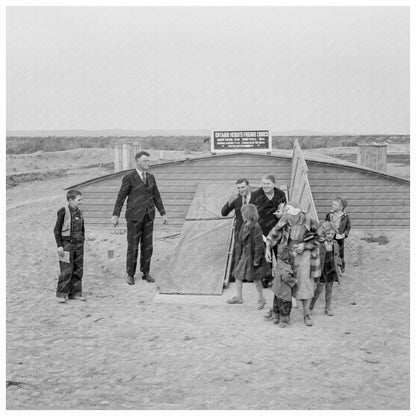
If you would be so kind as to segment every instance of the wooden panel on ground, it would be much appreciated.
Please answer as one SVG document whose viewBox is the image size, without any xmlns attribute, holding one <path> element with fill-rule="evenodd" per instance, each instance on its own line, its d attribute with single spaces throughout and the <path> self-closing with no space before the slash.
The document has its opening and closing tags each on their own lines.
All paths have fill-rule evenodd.
<svg viewBox="0 0 416 416">
<path fill-rule="evenodd" d="M 236 186 L 234 182 L 224 182 L 220 183 L 199 184 L 186 216 L 186 220 L 223 219 L 221 215 L 221 208 L 223 207 L 229 196 L 236 192 Z"/>
<path fill-rule="evenodd" d="M 163 275 L 158 278 L 159 293 L 166 294 L 222 295 L 227 259 L 227 254 L 233 221 L 231 218 L 223 220 L 200 220 L 186 221 L 181 231 L 181 236 Z"/>
<path fill-rule="evenodd" d="M 188 294 L 221 295 L 223 287 L 225 274 L 227 265 L 228 251 L 233 222 L 232 218 L 222 218 L 220 211 L 223 204 L 224 196 L 228 195 L 235 190 L 235 184 L 231 182 L 217 183 L 199 184 L 184 223 L 179 241 L 167 265 L 165 274 L 158 280 L 159 292 L 166 294 Z"/>
</svg>

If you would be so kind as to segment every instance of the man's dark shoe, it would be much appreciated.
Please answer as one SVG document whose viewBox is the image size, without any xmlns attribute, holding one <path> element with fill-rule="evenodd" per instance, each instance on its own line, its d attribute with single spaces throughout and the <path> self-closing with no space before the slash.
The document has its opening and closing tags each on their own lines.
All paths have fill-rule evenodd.
<svg viewBox="0 0 416 416">
<path fill-rule="evenodd" d="M 135 284 L 134 277 L 130 275 L 127 275 L 127 279 L 126 280 L 129 285 L 133 285 Z"/>
<path fill-rule="evenodd" d="M 142 277 L 142 280 L 146 280 L 147 282 L 151 283 L 155 282 L 154 277 L 153 279 L 149 273 L 144 273 Z"/>
</svg>

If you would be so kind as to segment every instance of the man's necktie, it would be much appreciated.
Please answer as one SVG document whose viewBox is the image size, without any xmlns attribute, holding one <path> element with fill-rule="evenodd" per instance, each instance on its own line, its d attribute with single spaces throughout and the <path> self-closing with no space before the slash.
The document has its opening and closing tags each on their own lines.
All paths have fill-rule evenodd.
<svg viewBox="0 0 416 416">
<path fill-rule="evenodd" d="M 245 199 L 248 197 L 244 196 L 243 199 L 243 205 L 246 205 L 247 204 L 247 200 Z"/>
</svg>

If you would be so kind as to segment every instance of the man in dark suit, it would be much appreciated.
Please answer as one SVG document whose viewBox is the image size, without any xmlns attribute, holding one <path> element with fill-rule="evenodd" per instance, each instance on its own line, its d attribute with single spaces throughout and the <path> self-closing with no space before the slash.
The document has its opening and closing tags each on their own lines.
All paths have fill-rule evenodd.
<svg viewBox="0 0 416 416">
<path fill-rule="evenodd" d="M 235 212 L 235 229 L 234 227 L 235 235 L 236 239 L 243 224 L 243 221 L 241 213 L 241 207 L 246 204 L 251 203 L 252 195 L 250 188 L 249 181 L 245 178 L 241 178 L 236 181 L 238 194 L 233 194 L 226 203 L 223 207 L 221 211 L 221 215 L 225 217 L 234 210 Z"/>
<path fill-rule="evenodd" d="M 241 178 L 236 181 L 236 183 L 238 194 L 233 194 L 222 208 L 221 211 L 221 215 L 225 217 L 234 210 L 235 215 L 234 234 L 234 240 L 237 241 L 238 236 L 242 226 L 243 222 L 241 211 L 242 206 L 247 204 L 252 203 L 252 195 L 250 187 L 249 182 L 246 178 Z M 235 259 L 236 245 L 235 245 L 230 267 L 233 271 Z"/>
<path fill-rule="evenodd" d="M 143 274 L 142 279 L 151 282 L 155 282 L 149 273 L 150 269 L 150 265 L 153 248 L 152 237 L 156 206 L 165 224 L 168 222 L 162 200 L 153 175 L 149 171 L 150 154 L 143 150 L 135 155 L 136 169 L 126 174 L 123 178 L 114 208 L 112 220 L 114 226 L 117 227 L 119 218 L 125 199 L 127 198 L 127 206 L 125 215 L 127 223 L 127 240 L 128 244 L 126 261 L 127 283 L 133 286 L 136 269 L 138 254 L 138 248 L 140 242 L 140 270 Z"/>
</svg>

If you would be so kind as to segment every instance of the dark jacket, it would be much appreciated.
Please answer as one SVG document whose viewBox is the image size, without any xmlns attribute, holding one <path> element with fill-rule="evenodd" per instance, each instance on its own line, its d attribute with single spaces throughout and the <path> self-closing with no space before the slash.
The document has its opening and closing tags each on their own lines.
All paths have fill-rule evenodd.
<svg viewBox="0 0 416 416">
<path fill-rule="evenodd" d="M 226 216 L 231 212 L 234 210 L 235 212 L 235 236 L 237 237 L 242 225 L 243 225 L 243 221 L 241 213 L 242 201 L 242 196 L 239 194 L 237 198 L 230 204 L 228 202 L 225 204 L 221 210 L 221 215 L 225 217 Z M 249 202 L 247 203 L 253 203 L 253 193 L 251 193 Z"/>
<path fill-rule="evenodd" d="M 335 270 L 334 276 L 325 276 L 324 271 L 325 264 L 326 250 L 323 241 L 319 245 L 319 254 L 320 260 L 321 276 L 318 281 L 324 281 L 327 283 L 332 281 L 339 282 L 340 271 L 340 267 L 341 263 L 339 255 L 339 247 L 337 241 L 333 239 L 333 247 L 332 251 L 333 267 Z"/>
<path fill-rule="evenodd" d="M 259 187 L 252 195 L 252 203 L 256 205 L 260 217 L 259 222 L 263 235 L 267 236 L 271 230 L 278 221 L 278 218 L 273 214 L 278 208 L 281 203 L 286 203 L 286 197 L 284 192 L 278 188 L 274 188 L 274 196 L 270 201 L 265 194 L 263 189 Z"/>
<path fill-rule="evenodd" d="M 125 216 L 126 220 L 135 221 L 142 221 L 146 213 L 147 213 L 152 220 L 155 216 L 155 205 L 161 215 L 165 215 L 165 211 L 162 200 L 153 175 L 148 172 L 146 173 L 147 185 L 145 185 L 135 169 L 134 170 L 126 174 L 123 178 L 122 182 L 113 211 L 113 216 L 119 216 L 126 198 L 127 198 L 127 204 Z"/>
<path fill-rule="evenodd" d="M 69 211 L 71 216 L 71 220 L 70 222 L 71 226 L 70 235 L 69 237 L 62 237 L 62 227 L 64 223 L 65 214 L 66 208 L 62 207 L 57 213 L 57 218 L 54 229 L 54 234 L 57 247 L 63 247 L 63 240 L 70 240 L 74 233 L 73 231 L 74 227 L 74 216 L 77 216 L 81 222 L 80 226 L 81 230 L 82 239 L 85 239 L 85 229 L 84 220 L 82 212 L 79 208 L 75 209 L 73 207 L 69 207 Z"/>
<path fill-rule="evenodd" d="M 341 218 L 340 219 L 340 224 L 339 228 L 337 232 L 339 234 L 345 234 L 345 238 L 347 238 L 351 229 L 351 223 L 348 215 L 344 212 Z M 325 220 L 326 221 L 333 221 L 334 213 L 334 211 L 330 211 L 332 212 L 327 213 Z"/>
<path fill-rule="evenodd" d="M 257 276 L 257 271 L 253 264 L 265 264 L 264 256 L 265 246 L 263 242 L 261 229 L 258 223 L 256 223 L 249 226 L 243 226 L 240 231 L 236 240 L 236 251 L 235 266 L 233 274 L 236 279 L 243 280 L 260 280 L 262 276 Z"/>
</svg>

